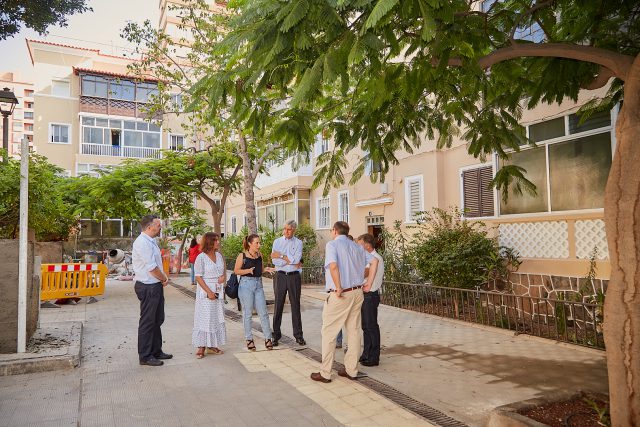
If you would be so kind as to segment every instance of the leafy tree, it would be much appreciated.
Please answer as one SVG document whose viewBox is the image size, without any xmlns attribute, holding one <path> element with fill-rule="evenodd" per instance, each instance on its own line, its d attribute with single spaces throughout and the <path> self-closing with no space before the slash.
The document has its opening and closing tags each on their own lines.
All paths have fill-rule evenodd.
<svg viewBox="0 0 640 427">
<path fill-rule="evenodd" d="M 362 162 L 370 159 L 382 164 L 380 179 L 388 170 L 389 164 L 397 163 L 396 153 L 415 149 L 424 135 L 442 147 L 451 145 L 454 136 L 462 136 L 471 155 L 482 158 L 495 153 L 503 160 L 525 140 L 524 128 L 517 123 L 523 108 L 577 98 L 579 90 L 609 86 L 606 97 L 587 106 L 588 111 L 609 109 L 623 99 L 616 124 L 616 151 L 606 188 L 605 217 L 612 269 L 605 310 L 605 332 L 613 425 L 640 425 L 640 285 L 637 225 L 640 220 L 640 177 L 637 166 L 640 156 L 640 15 L 639 0 L 523 0 L 519 1 L 433 0 L 348 0 L 330 1 L 308 0 L 238 2 L 243 12 L 224 43 L 244 55 L 241 68 L 258 74 L 256 93 L 294 87 L 291 108 L 311 107 L 322 114 L 323 125 L 333 133 L 336 149 L 322 158 L 318 177 L 329 185 L 343 182 L 344 154 L 357 146 L 367 153 Z M 511 164 L 499 170 L 493 183 L 505 193 L 508 186 L 517 192 L 534 190 L 523 169 Z M 522 37 L 536 28 L 543 37 Z M 354 181 L 360 177 L 363 163 L 353 173 Z"/>
<path fill-rule="evenodd" d="M 45 157 L 35 154 L 31 154 L 29 160 L 29 228 L 34 230 L 38 241 L 53 241 L 66 240 L 72 228 L 77 225 L 77 221 L 73 206 L 66 197 L 65 186 L 69 179 L 60 176 L 63 170 L 49 163 Z M 0 237 L 13 239 L 17 238 L 19 232 L 20 202 L 20 162 L 10 158 L 8 163 L 0 165 Z"/>
<path fill-rule="evenodd" d="M 54 25 L 67 26 L 67 15 L 71 15 L 77 13 L 81 13 L 92 10 L 90 7 L 86 6 L 87 0 L 67 0 L 63 1 L 59 0 L 54 1 L 48 0 L 0 0 L 0 41 L 13 36 L 18 33 L 23 25 L 36 31 L 41 35 L 45 35 L 49 26 Z"/>
<path fill-rule="evenodd" d="M 191 33 L 191 40 L 182 39 L 176 40 L 154 28 L 148 20 L 144 24 L 129 23 L 123 31 L 123 38 L 140 46 L 140 51 L 144 53 L 142 61 L 133 64 L 131 68 L 138 76 L 152 75 L 162 81 L 159 96 L 153 101 L 150 109 L 151 113 L 181 113 L 170 105 L 170 92 L 176 88 L 180 89 L 191 122 L 186 127 L 212 144 L 214 152 L 219 141 L 230 141 L 234 143 L 238 162 L 241 166 L 248 227 L 251 232 L 257 232 L 257 222 L 254 195 L 255 181 L 259 173 L 264 172 L 265 161 L 273 159 L 281 160 L 293 155 L 300 155 L 300 160 L 309 161 L 309 146 L 314 137 L 310 117 L 298 110 L 284 108 L 288 91 L 270 91 L 257 93 L 254 88 L 257 76 L 243 67 L 243 49 L 230 48 L 220 43 L 222 36 L 230 30 L 233 21 L 231 8 L 225 14 L 210 14 L 208 4 L 203 0 L 188 0 L 176 7 L 182 23 L 178 27 Z M 182 48 L 187 43 L 190 48 L 186 53 Z"/>
</svg>

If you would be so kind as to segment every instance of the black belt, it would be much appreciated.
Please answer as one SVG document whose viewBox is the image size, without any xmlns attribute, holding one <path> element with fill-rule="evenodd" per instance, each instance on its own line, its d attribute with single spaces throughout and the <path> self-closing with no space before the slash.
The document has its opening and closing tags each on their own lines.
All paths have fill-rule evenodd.
<svg viewBox="0 0 640 427">
<path fill-rule="evenodd" d="M 349 292 L 356 289 L 360 289 L 364 287 L 361 284 L 360 286 L 356 286 L 348 288 L 346 288 L 342 289 L 342 293 Z M 334 289 L 327 291 L 327 293 L 336 292 L 336 290 Z"/>
<path fill-rule="evenodd" d="M 277 271 L 277 273 L 278 273 L 286 275 L 291 275 L 300 274 L 300 272 L 298 271 L 289 272 L 281 271 Z"/>
</svg>

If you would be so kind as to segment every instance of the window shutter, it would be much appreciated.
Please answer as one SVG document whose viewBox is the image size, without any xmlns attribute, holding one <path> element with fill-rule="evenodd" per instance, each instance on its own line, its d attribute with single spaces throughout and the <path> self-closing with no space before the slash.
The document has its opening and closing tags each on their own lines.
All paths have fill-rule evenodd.
<svg viewBox="0 0 640 427">
<path fill-rule="evenodd" d="M 409 195 L 410 217 L 412 219 L 414 219 L 417 212 L 421 211 L 421 206 L 420 199 L 421 201 L 420 192 L 421 190 L 420 181 L 416 180 L 409 183 Z"/>
<path fill-rule="evenodd" d="M 493 177 L 492 166 L 463 171 L 462 175 L 463 185 L 463 201 L 466 217 L 481 217 L 494 215 L 494 206 L 493 191 L 489 186 Z"/>
</svg>

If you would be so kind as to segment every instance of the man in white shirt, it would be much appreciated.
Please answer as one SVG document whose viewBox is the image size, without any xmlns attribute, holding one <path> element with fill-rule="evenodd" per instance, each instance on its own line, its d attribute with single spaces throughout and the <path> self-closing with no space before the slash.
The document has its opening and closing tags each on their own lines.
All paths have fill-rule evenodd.
<svg viewBox="0 0 640 427">
<path fill-rule="evenodd" d="M 283 227 L 283 236 L 274 241 L 271 255 L 272 261 L 276 269 L 276 274 L 274 278 L 274 285 L 275 303 L 273 321 L 273 346 L 277 346 L 282 335 L 281 330 L 281 321 L 285 300 L 288 292 L 291 308 L 293 335 L 299 345 L 306 345 L 303 335 L 300 306 L 301 288 L 301 263 L 303 247 L 302 241 L 294 236 L 297 226 L 296 221 L 288 220 Z"/>
<path fill-rule="evenodd" d="M 336 349 L 336 336 L 344 325 L 349 345 L 344 360 L 345 370 L 339 371 L 337 375 L 355 380 L 358 372 L 357 366 L 361 342 L 361 308 L 363 301 L 363 291 L 369 291 L 378 265 L 378 260 L 356 243 L 348 239 L 349 226 L 346 222 L 338 221 L 334 225 L 331 231 L 333 239 L 326 244 L 325 251 L 325 271 L 326 289 L 328 295 L 324 305 L 322 317 L 322 361 L 320 372 L 310 374 L 312 380 L 327 383 L 331 381 L 331 371 Z M 370 264 L 370 274 L 363 286 L 366 263 Z"/>
<path fill-rule="evenodd" d="M 378 366 L 380 355 L 380 330 L 377 319 L 380 298 L 379 291 L 382 285 L 384 274 L 384 262 L 382 256 L 377 253 L 375 249 L 375 238 L 370 234 L 364 234 L 358 237 L 357 241 L 364 249 L 378 260 L 378 264 L 372 284 L 368 292 L 364 292 L 364 299 L 361 311 L 362 313 L 362 327 L 364 340 L 363 351 L 359 361 L 364 366 Z M 374 274 L 368 267 L 365 275 Z"/>
<path fill-rule="evenodd" d="M 136 281 L 134 287 L 137 296 L 140 301 L 140 316 L 138 332 L 138 347 L 139 361 L 141 365 L 156 366 L 161 366 L 163 363 L 162 359 L 171 359 L 173 355 L 162 352 L 162 341 L 161 326 L 164 321 L 164 300 L 163 289 L 168 283 L 168 278 L 162 269 L 162 260 L 160 250 L 154 238 L 160 234 L 161 228 L 161 220 L 155 215 L 145 215 L 140 222 L 142 232 L 133 243 L 132 262 Z"/>
</svg>

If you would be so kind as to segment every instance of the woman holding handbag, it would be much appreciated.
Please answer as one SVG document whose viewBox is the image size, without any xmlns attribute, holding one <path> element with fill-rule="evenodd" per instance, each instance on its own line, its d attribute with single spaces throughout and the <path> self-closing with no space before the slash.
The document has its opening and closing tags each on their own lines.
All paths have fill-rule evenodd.
<svg viewBox="0 0 640 427">
<path fill-rule="evenodd" d="M 199 359 L 204 357 L 205 349 L 214 354 L 224 354 L 219 347 L 226 343 L 226 335 L 223 300 L 222 295 L 226 278 L 226 271 L 223 258 L 219 251 L 220 247 L 220 237 L 217 233 L 208 232 L 202 238 L 200 248 L 201 252 L 196 258 L 194 267 L 197 286 L 192 340 L 193 346 L 199 348 L 195 356 Z"/>
<path fill-rule="evenodd" d="M 238 276 L 239 280 L 238 296 L 242 306 L 244 330 L 247 348 L 254 351 L 256 348 L 253 338 L 251 323 L 252 314 L 254 306 L 259 316 L 265 340 L 265 347 L 269 350 L 273 349 L 272 334 L 270 324 L 262 282 L 262 275 L 263 271 L 273 273 L 276 269 L 269 267 L 264 267 L 260 249 L 260 238 L 256 233 L 245 237 L 243 241 L 243 245 L 244 251 L 237 257 L 234 269 L 234 273 Z"/>
</svg>

